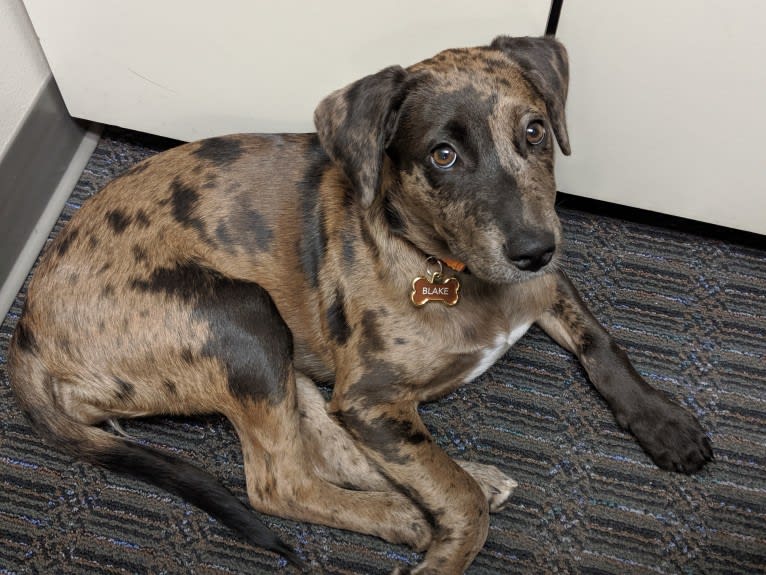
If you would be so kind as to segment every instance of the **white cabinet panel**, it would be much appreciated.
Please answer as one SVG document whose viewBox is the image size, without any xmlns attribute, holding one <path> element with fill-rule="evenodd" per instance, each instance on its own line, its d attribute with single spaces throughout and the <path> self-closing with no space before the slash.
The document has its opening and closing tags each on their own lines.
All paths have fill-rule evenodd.
<svg viewBox="0 0 766 575">
<path fill-rule="evenodd" d="M 390 0 L 386 3 L 346 0 L 219 0 L 215 2 L 190 2 L 186 0 L 24 0 L 69 110 L 74 116 L 185 140 L 240 131 L 312 131 L 313 108 L 325 94 L 357 78 L 394 63 L 407 65 L 447 47 L 488 43 L 496 34 L 537 35 L 543 32 L 550 4 L 549 0 L 474 0 L 469 6 L 457 0 L 424 1 Z M 570 193 L 766 234 L 766 199 L 761 135 L 766 133 L 766 37 L 759 28 L 766 19 L 766 4 L 758 0 L 647 0 L 632 2 L 609 0 L 565 0 L 558 33 L 570 52 L 571 85 L 568 109 L 573 155 L 558 161 L 558 188 Z"/>
<path fill-rule="evenodd" d="M 557 35 L 569 49 L 571 76 L 568 113 L 573 156 L 558 159 L 558 186 L 561 191 L 766 234 L 766 140 L 766 36 L 762 30 L 766 17 L 766 3 L 759 0 L 644 0 L 637 2 L 606 0 L 565 0 Z"/>
<path fill-rule="evenodd" d="M 498 34 L 539 35 L 545 30 L 549 0 L 474 0 L 468 4 L 458 0 L 423 1 L 395 0 L 380 2 L 345 0 L 217 0 L 213 2 L 191 2 L 187 0 L 24 0 L 42 45 L 72 116 L 186 140 L 241 131 L 313 131 L 312 113 L 319 100 L 333 90 L 391 64 L 408 65 L 450 46 L 485 44 Z"/>
</svg>

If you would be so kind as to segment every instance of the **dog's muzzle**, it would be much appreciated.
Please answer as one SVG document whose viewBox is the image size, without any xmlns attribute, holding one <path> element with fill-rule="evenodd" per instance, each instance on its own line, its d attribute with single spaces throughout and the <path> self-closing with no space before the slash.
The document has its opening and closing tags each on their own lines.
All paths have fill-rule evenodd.
<svg viewBox="0 0 766 575">
<path fill-rule="evenodd" d="M 556 249 L 556 241 L 553 232 L 542 230 L 538 230 L 513 236 L 507 240 L 505 246 L 506 257 L 514 266 L 523 271 L 535 272 L 547 265 L 552 259 Z"/>
</svg>

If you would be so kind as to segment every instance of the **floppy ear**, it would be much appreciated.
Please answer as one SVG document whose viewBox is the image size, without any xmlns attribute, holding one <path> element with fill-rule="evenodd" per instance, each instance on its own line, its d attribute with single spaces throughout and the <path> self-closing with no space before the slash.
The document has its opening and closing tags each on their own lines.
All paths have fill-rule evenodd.
<svg viewBox="0 0 766 575">
<path fill-rule="evenodd" d="M 378 191 L 384 152 L 396 128 L 397 113 L 403 99 L 406 71 L 398 66 L 392 66 L 357 81 L 344 88 L 335 91 L 321 101 L 314 114 L 314 119 L 321 145 L 333 161 L 340 165 L 353 186 L 364 207 L 369 207 Z"/>
<path fill-rule="evenodd" d="M 530 38 L 515 38 L 500 36 L 493 41 L 490 47 L 503 52 L 521 67 L 524 77 L 539 93 L 545 102 L 560 149 L 566 155 L 570 155 L 571 152 L 566 124 L 565 109 L 569 78 L 567 53 L 563 45 L 552 37 Z"/>
</svg>

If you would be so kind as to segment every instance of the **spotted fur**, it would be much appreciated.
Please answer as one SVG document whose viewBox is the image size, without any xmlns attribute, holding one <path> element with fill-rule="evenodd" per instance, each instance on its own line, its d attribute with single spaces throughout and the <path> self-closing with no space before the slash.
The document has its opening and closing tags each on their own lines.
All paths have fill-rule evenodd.
<svg viewBox="0 0 766 575">
<path fill-rule="evenodd" d="M 496 468 L 451 460 L 436 443 L 418 415 L 417 404 L 443 396 L 483 372 L 536 321 L 579 358 L 617 417 L 661 467 L 691 473 L 711 457 L 710 447 L 697 421 L 649 387 L 589 312 L 560 268 L 561 227 L 554 211 L 554 136 L 563 152 L 570 153 L 564 113 L 568 75 L 565 49 L 553 39 L 502 38 L 485 47 L 449 50 L 409 68 L 390 67 L 330 94 L 316 109 L 317 134 L 232 135 L 179 146 L 135 166 L 86 203 L 41 259 L 11 345 L 8 365 L 20 407 L 52 443 L 94 463 L 134 475 L 184 496 L 238 531 L 251 543 L 273 549 L 301 567 L 301 559 L 213 478 L 182 460 L 103 430 L 101 422 L 158 414 L 224 413 L 234 425 L 243 449 L 249 503 L 257 511 L 364 532 L 425 551 L 413 574 L 463 573 L 484 544 L 491 512 L 501 508 L 516 484 Z M 425 274 L 427 257 L 465 262 L 467 268 L 453 274 L 461 283 L 459 303 L 452 308 L 433 303 L 415 309 L 409 297 L 413 278 Z M 448 143 L 458 160 L 446 170 L 430 161 L 435 148 Z M 525 135 L 531 121 L 542 125 L 549 137 L 531 145 Z M 333 397 L 327 404 L 313 382 L 333 383 Z"/>
</svg>

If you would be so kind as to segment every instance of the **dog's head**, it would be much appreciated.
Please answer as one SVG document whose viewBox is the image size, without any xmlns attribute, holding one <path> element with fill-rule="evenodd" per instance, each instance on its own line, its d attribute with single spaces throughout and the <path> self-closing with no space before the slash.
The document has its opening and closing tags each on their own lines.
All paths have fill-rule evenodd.
<svg viewBox="0 0 766 575">
<path fill-rule="evenodd" d="M 553 169 L 554 137 L 565 155 L 570 153 L 564 110 L 568 83 L 567 55 L 562 45 L 550 38 L 498 38 L 488 47 L 448 50 L 409 68 L 392 67 L 362 79 L 326 97 L 316 110 L 315 121 L 322 145 L 333 160 L 340 165 L 358 193 L 361 204 L 367 208 L 377 202 L 386 210 L 394 229 L 428 255 L 464 262 L 477 277 L 492 282 L 518 282 L 551 264 L 560 240 L 560 225 L 554 210 L 555 188 Z"/>
</svg>

